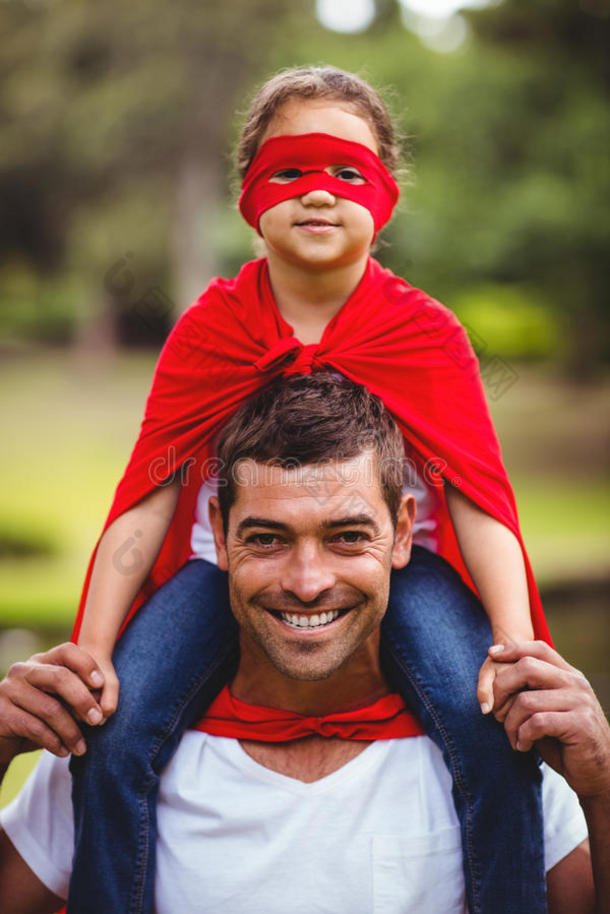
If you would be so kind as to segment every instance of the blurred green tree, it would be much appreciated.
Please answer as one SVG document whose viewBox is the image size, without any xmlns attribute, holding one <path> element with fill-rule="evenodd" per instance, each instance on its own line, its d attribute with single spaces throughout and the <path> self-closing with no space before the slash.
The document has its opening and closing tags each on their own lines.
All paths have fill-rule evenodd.
<svg viewBox="0 0 610 914">
<path fill-rule="evenodd" d="M 360 72 L 375 85 L 393 87 L 388 97 L 414 152 L 415 180 L 405 185 L 402 205 L 377 253 L 385 263 L 448 303 L 467 303 L 470 293 L 480 312 L 483 286 L 492 315 L 497 287 L 498 328 L 506 326 L 511 298 L 544 310 L 563 331 L 565 344 L 557 348 L 571 368 L 582 375 L 610 356 L 607 329 L 607 244 L 610 233 L 610 173 L 607 156 L 610 140 L 608 37 L 610 25 L 606 0 L 508 0 L 491 8 L 460 13 L 469 25 L 467 40 L 452 53 L 436 53 L 419 42 L 398 0 L 376 0 L 377 16 L 365 33 L 339 34 L 323 29 L 315 18 L 313 0 L 297 5 L 284 0 L 234 0 L 219 7 L 210 0 L 177 0 L 170 8 L 157 0 L 137 0 L 125 7 L 115 0 L 94 8 L 80 0 L 0 3 L 0 30 L 12 37 L 0 47 L 0 244 L 5 252 L 0 263 L 1 308 L 19 307 L 19 295 L 38 287 L 27 275 L 28 262 L 44 276 L 39 308 L 23 308 L 24 323 L 44 310 L 57 336 L 68 323 L 59 288 L 48 293 L 47 272 L 85 275 L 89 287 L 102 281 L 134 249 L 140 286 L 166 290 L 183 309 L 216 271 L 233 272 L 251 253 L 249 232 L 226 205 L 229 138 L 235 135 L 235 109 L 244 110 L 253 86 L 280 66 L 328 62 Z M 510 345 L 529 331 L 516 310 Z M 69 285 L 83 310 L 87 285 Z M 154 300 L 160 316 L 172 308 L 167 296 Z M 549 350 L 526 342 L 524 354 Z M 124 338 L 132 332 L 123 320 Z"/>
<path fill-rule="evenodd" d="M 506 0 L 500 5 L 468 13 L 469 22 L 486 51 L 515 63 L 515 82 L 521 86 L 519 105 L 509 113 L 515 128 L 501 148 L 507 159 L 506 166 L 514 194 L 512 206 L 506 206 L 514 240 L 512 254 L 515 278 L 533 280 L 547 291 L 550 300 L 567 315 L 568 364 L 577 375 L 588 375 L 601 359 L 610 357 L 608 281 L 608 254 L 610 238 L 610 106 L 610 8 L 605 0 Z"/>
<path fill-rule="evenodd" d="M 274 44 L 312 28 L 321 30 L 314 17 L 313 2 L 294 4 L 279 0 L 236 0 L 219 4 L 211 0 L 178 0 L 170 6 L 158 0 L 133 0 L 128 6 L 116 0 L 92 7 L 86 0 L 65 0 L 60 6 L 47 0 L 35 3 L 7 0 L 0 5 L 0 32 L 11 36 L 0 52 L 0 197 L 1 203 L 0 242 L 5 260 L 24 257 L 43 273 L 73 265 L 98 281 L 130 245 L 149 249 L 144 269 L 161 279 L 167 240 L 176 301 L 185 308 L 218 269 L 214 224 L 225 191 L 227 138 L 236 105 L 242 108 L 245 94 L 262 72 Z"/>
</svg>

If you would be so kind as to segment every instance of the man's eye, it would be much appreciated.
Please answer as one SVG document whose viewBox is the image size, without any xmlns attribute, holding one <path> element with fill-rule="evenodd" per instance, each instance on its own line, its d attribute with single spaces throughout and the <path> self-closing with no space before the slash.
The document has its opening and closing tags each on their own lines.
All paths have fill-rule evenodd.
<svg viewBox="0 0 610 914">
<path fill-rule="evenodd" d="M 270 180 L 275 183 L 288 183 L 302 177 L 303 171 L 297 168 L 287 168 L 273 174 Z"/>
<path fill-rule="evenodd" d="M 368 541 L 368 537 L 362 531 L 346 531 L 336 535 L 333 540 L 341 545 L 352 546 L 361 544 Z"/>
<path fill-rule="evenodd" d="M 259 533 L 248 538 L 248 543 L 263 548 L 269 548 L 278 545 L 279 541 L 279 537 L 275 534 L 267 533 Z"/>
<path fill-rule="evenodd" d="M 361 173 L 356 168 L 349 166 L 340 166 L 334 173 L 335 177 L 341 180 L 355 184 L 364 184 L 364 179 Z"/>
</svg>

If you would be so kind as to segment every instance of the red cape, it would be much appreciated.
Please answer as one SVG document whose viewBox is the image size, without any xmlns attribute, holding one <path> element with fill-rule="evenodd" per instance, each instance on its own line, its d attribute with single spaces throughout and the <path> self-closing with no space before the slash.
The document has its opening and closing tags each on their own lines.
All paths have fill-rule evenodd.
<svg viewBox="0 0 610 914">
<path fill-rule="evenodd" d="M 266 742 L 282 742 L 296 740 L 316 734 L 328 738 L 337 736 L 343 739 L 366 740 L 405 738 L 425 734 L 418 720 L 406 707 L 404 698 L 395 692 L 383 696 L 370 705 L 349 711 L 336 712 L 318 716 L 310 716 L 282 709 L 243 702 L 231 694 L 229 687 L 225 685 L 194 729 L 214 735 L 238 739 L 248 739 Z"/>
<path fill-rule="evenodd" d="M 160 355 L 139 436 L 124 475 L 119 484 L 104 528 L 182 466 L 182 485 L 176 511 L 156 563 L 129 613 L 128 619 L 147 598 L 177 571 L 190 555 L 190 533 L 199 486 L 212 470 L 211 439 L 242 402 L 282 373 L 307 373 L 322 367 L 334 369 L 379 395 L 393 414 L 426 476 L 439 475 L 459 486 L 467 497 L 514 532 L 522 546 L 528 578 L 532 619 L 536 637 L 551 642 L 532 571 L 520 535 L 515 501 L 487 406 L 475 354 L 461 325 L 451 311 L 370 259 L 358 287 L 328 325 L 318 345 L 302 346 L 281 316 L 272 295 L 265 258 L 247 263 L 233 280 L 216 279 L 178 321 Z M 439 518 L 440 551 L 472 586 L 462 561 L 441 488 L 442 506 Z M 95 551 L 90 562 L 72 638 L 78 637 Z"/>
</svg>

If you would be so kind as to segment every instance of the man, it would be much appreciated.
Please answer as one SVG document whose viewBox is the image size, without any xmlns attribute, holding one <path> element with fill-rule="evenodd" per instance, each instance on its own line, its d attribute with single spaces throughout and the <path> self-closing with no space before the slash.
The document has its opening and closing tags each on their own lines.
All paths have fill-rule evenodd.
<svg viewBox="0 0 610 914">
<path fill-rule="evenodd" d="M 254 706 L 271 707 L 288 727 L 310 724 L 312 736 L 275 742 L 212 735 L 222 713 L 200 730 L 187 731 L 163 775 L 158 814 L 156 911 L 266 912 L 285 911 L 461 912 L 465 911 L 460 832 L 451 797 L 451 781 L 438 750 L 427 737 L 352 740 L 316 735 L 326 716 L 370 708 L 392 693 L 380 661 L 380 626 L 387 604 L 391 569 L 405 566 L 410 559 L 414 496 L 400 496 L 400 487 L 386 465 L 396 431 L 388 417 L 386 439 L 364 437 L 347 457 L 299 466 L 283 463 L 268 439 L 263 399 L 238 413 L 224 439 L 220 456 L 226 459 L 218 501 L 212 501 L 211 516 L 220 568 L 228 569 L 231 605 L 240 631 L 240 660 L 230 688 L 229 708 L 238 718 Z M 507 647 L 499 658 L 507 661 L 495 684 L 495 706 L 513 747 L 526 752 L 535 741 L 545 760 L 563 776 L 580 798 L 548 767 L 544 775 L 545 840 L 550 914 L 602 912 L 609 895 L 610 731 L 587 681 L 544 643 Z M 2 817 L 5 832 L 0 835 L 0 894 L 6 914 L 57 910 L 68 887 L 73 837 L 67 760 L 47 754 L 21 797 Z M 0 686 L 0 765 L 37 744 L 60 756 L 83 749 L 77 722 L 99 709 L 91 690 L 100 684 L 94 661 L 74 645 L 65 645 L 13 668 Z M 318 385 L 315 374 L 297 392 L 306 399 Z M 293 397 L 299 381 L 284 382 Z M 593 854 L 588 850 L 585 810 Z"/>
</svg>

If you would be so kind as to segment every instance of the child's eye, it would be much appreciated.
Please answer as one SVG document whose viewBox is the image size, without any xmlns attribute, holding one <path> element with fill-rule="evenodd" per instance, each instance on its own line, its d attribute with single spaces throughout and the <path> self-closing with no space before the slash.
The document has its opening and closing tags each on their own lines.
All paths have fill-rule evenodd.
<svg viewBox="0 0 610 914">
<path fill-rule="evenodd" d="M 288 183 L 301 177 L 303 174 L 302 170 L 295 168 L 286 168 L 275 173 L 271 176 L 270 181 L 276 183 Z"/>
<path fill-rule="evenodd" d="M 360 172 L 355 167 L 349 166 L 339 166 L 334 171 L 334 176 L 339 179 L 354 184 L 361 184 L 365 183 L 365 180 Z"/>
</svg>

